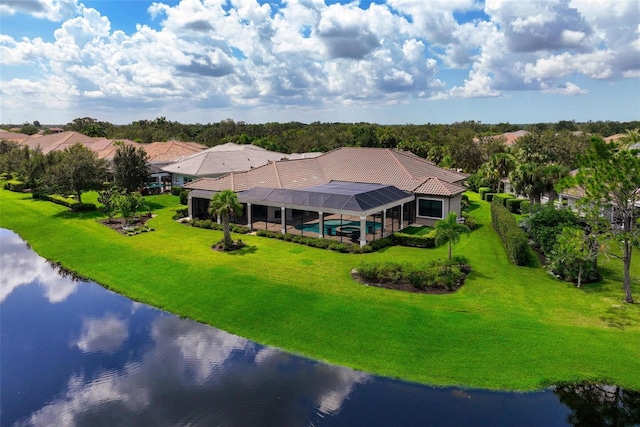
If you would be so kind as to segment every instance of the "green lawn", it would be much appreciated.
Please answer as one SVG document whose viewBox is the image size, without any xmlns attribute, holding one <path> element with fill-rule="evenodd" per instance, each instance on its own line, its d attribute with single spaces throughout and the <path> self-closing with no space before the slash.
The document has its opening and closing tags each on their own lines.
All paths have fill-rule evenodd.
<svg viewBox="0 0 640 427">
<path fill-rule="evenodd" d="M 472 211 L 480 227 L 454 246 L 454 253 L 468 257 L 474 270 L 459 293 L 447 295 L 411 294 L 359 285 L 351 280 L 350 271 L 363 260 L 392 259 L 396 261 L 421 262 L 446 257 L 446 247 L 427 249 L 393 247 L 368 255 L 342 254 L 256 236 L 241 236 L 251 246 L 233 254 L 211 251 L 210 245 L 221 238 L 222 232 L 187 227 L 170 219 L 178 205 L 178 197 L 167 195 L 146 197 L 157 216 L 150 223 L 157 231 L 127 238 L 95 221 L 103 216 L 96 213 L 71 214 L 62 206 L 34 200 L 28 195 L 0 190 L 0 226 L 17 231 L 38 253 L 127 296 L 263 343 L 321 360 L 387 376 L 443 386 L 453 385 L 497 389 L 533 390 L 553 383 L 586 379 L 607 380 L 632 389 L 640 389 L 640 306 L 623 304 L 621 262 L 602 259 L 605 281 L 579 289 L 551 278 L 542 268 L 510 266 L 500 241 L 490 224 L 489 205 L 471 193 Z M 640 301 L 640 252 L 634 253 L 633 291 Z"/>
</svg>

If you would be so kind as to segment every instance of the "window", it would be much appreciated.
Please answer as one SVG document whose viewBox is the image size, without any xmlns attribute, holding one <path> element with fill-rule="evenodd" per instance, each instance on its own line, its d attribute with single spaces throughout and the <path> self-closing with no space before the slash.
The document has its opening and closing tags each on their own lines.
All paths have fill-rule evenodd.
<svg viewBox="0 0 640 427">
<path fill-rule="evenodd" d="M 441 200 L 437 200 L 419 199 L 418 216 L 425 217 L 439 218 L 443 218 L 443 203 Z"/>
</svg>

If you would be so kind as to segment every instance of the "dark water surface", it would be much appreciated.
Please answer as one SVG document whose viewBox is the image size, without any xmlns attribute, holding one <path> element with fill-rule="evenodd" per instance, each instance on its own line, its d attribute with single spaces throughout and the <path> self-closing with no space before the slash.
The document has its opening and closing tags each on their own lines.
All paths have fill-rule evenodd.
<svg viewBox="0 0 640 427">
<path fill-rule="evenodd" d="M 638 394 L 607 386 L 584 385 L 560 387 L 533 393 L 515 393 L 431 387 L 386 379 L 345 368 L 311 361 L 273 348 L 260 345 L 217 329 L 184 319 L 132 301 L 92 283 L 74 280 L 37 255 L 14 233 L 0 229 L 0 412 L 0 425 L 73 426 L 318 426 L 499 426 L 632 425 L 640 423 L 640 399 Z"/>
</svg>

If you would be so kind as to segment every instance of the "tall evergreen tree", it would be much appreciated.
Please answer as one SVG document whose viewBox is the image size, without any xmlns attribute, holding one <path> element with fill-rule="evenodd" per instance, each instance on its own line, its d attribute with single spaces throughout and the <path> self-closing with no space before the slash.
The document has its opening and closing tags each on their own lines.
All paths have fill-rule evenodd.
<svg viewBox="0 0 640 427">
<path fill-rule="evenodd" d="M 138 190 L 145 185 L 150 175 L 150 169 L 148 161 L 148 155 L 145 150 L 141 147 L 136 148 L 130 145 L 125 145 L 120 142 L 113 159 L 113 166 L 114 180 L 116 185 L 124 190 L 128 194 Z"/>
</svg>

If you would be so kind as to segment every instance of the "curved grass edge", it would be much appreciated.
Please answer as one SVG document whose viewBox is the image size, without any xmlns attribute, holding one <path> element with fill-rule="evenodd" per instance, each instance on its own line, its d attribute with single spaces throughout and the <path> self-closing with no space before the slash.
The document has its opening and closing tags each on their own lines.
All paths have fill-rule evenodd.
<svg viewBox="0 0 640 427">
<path fill-rule="evenodd" d="M 640 341 L 640 311 L 638 306 L 622 306 L 614 268 L 605 271 L 606 283 L 579 290 L 550 278 L 541 269 L 510 266 L 493 230 L 487 225 L 486 204 L 475 199 L 478 208 L 472 212 L 482 227 L 454 249 L 470 257 L 475 269 L 463 291 L 454 296 L 395 295 L 388 291 L 352 285 L 349 271 L 363 257 L 405 259 L 443 257 L 443 250 L 392 248 L 371 255 L 344 255 L 251 236 L 244 237 L 253 249 L 235 254 L 213 254 L 208 246 L 222 234 L 180 225 L 170 219 L 178 200 L 163 196 L 154 200 L 156 233 L 126 238 L 96 223 L 100 214 L 70 214 L 59 206 L 0 190 L 0 226 L 18 232 L 39 254 L 128 297 L 260 342 L 320 360 L 390 377 L 434 385 L 515 390 L 536 390 L 552 384 L 585 380 L 608 382 L 639 390 L 637 345 Z M 638 291 L 638 267 L 634 268 L 634 291 Z M 496 276 L 494 269 L 503 270 L 502 276 Z"/>
</svg>

